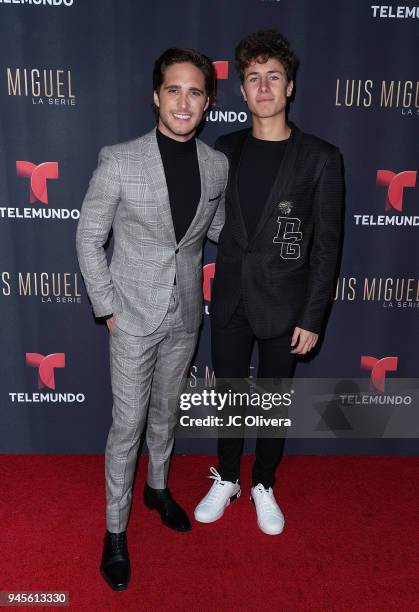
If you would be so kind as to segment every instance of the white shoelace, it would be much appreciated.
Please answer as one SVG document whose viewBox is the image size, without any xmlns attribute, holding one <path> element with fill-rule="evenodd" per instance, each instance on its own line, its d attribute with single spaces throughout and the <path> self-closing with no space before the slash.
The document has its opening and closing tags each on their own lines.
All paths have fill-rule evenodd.
<svg viewBox="0 0 419 612">
<path fill-rule="evenodd" d="M 219 488 L 219 486 L 224 486 L 225 482 L 221 480 L 221 476 L 215 468 L 211 466 L 210 469 L 211 475 L 207 478 L 215 480 L 208 494 L 207 501 L 211 501 L 215 498 L 219 496 L 220 493 L 222 493 L 222 489 Z"/>
<path fill-rule="evenodd" d="M 267 513 L 273 514 L 276 516 L 281 517 L 281 512 L 278 506 L 274 497 L 272 488 L 267 489 L 261 484 L 256 485 L 256 491 L 262 494 L 260 500 L 262 510 Z"/>
</svg>

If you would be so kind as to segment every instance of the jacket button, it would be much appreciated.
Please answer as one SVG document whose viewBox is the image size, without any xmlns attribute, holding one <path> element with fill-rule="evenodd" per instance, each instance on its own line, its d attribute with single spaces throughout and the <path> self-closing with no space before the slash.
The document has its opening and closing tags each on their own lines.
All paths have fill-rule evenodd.
<svg viewBox="0 0 419 612">
<path fill-rule="evenodd" d="M 178 254 L 179 250 L 179 248 L 176 248 L 175 253 L 176 254 Z"/>
</svg>

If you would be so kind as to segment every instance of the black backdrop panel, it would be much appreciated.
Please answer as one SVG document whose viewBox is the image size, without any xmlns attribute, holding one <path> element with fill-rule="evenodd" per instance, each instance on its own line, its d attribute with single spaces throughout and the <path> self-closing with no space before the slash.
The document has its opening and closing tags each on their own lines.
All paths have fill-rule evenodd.
<svg viewBox="0 0 419 612">
<path fill-rule="evenodd" d="M 75 256 L 75 232 L 79 211 L 100 147 L 139 136 L 153 127 L 151 74 L 154 60 L 168 46 L 193 46 L 223 64 L 226 78 L 219 80 L 216 107 L 211 111 L 201 136 L 209 145 L 221 134 L 250 125 L 233 65 L 234 47 L 241 37 L 258 28 L 276 27 L 288 36 L 301 60 L 290 118 L 302 128 L 337 144 L 344 155 L 347 185 L 345 240 L 336 298 L 321 350 L 315 357 L 299 365 L 296 375 L 311 377 L 347 377 L 369 376 L 359 368 L 361 356 L 397 356 L 397 369 L 391 376 L 417 377 L 418 313 L 418 268 L 419 183 L 414 187 L 417 169 L 419 106 L 418 71 L 418 16 L 412 3 L 373 8 L 368 2 L 239 0 L 202 2 L 189 0 L 143 2 L 134 0 L 41 0 L 0 2 L 0 256 L 0 295 L 2 327 L 0 386 L 0 451 L 15 453 L 103 452 L 111 415 L 107 328 L 94 322 Z M 416 452 L 413 441 L 292 441 L 287 444 L 288 452 Z M 200 343 L 192 368 L 193 375 L 203 376 L 210 367 L 208 317 L 206 313 Z M 214 449 L 214 444 L 182 439 L 177 448 L 185 453 Z M 399 198 L 387 203 L 390 179 L 404 185 Z M 207 244 L 204 263 L 211 264 L 215 258 L 215 246 Z"/>
</svg>

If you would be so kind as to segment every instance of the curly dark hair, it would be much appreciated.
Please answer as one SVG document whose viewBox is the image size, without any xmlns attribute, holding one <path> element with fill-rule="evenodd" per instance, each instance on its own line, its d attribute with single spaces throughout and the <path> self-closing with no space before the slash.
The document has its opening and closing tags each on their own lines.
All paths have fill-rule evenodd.
<svg viewBox="0 0 419 612">
<path fill-rule="evenodd" d="M 235 65 L 240 77 L 241 82 L 243 83 L 245 69 L 255 60 L 261 63 L 265 63 L 268 59 L 273 58 L 279 60 L 284 67 L 288 81 L 292 80 L 298 65 L 298 58 L 292 50 L 289 41 L 280 33 L 272 28 L 267 30 L 261 30 L 251 34 L 242 39 L 238 44 L 235 51 Z"/>
</svg>

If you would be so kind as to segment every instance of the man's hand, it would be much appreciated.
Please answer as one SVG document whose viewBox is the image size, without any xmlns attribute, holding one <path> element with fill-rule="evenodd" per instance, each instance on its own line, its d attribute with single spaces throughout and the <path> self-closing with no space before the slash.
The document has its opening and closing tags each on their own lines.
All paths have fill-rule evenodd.
<svg viewBox="0 0 419 612">
<path fill-rule="evenodd" d="M 113 321 L 113 316 L 110 317 L 106 319 L 106 324 L 108 328 L 109 332 L 111 332 L 113 327 L 114 319 Z"/>
<path fill-rule="evenodd" d="M 291 346 L 295 348 L 289 352 L 296 354 L 304 355 L 308 353 L 316 344 L 318 340 L 318 334 L 296 327 L 293 334 L 291 342 Z"/>
</svg>

